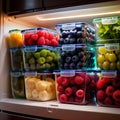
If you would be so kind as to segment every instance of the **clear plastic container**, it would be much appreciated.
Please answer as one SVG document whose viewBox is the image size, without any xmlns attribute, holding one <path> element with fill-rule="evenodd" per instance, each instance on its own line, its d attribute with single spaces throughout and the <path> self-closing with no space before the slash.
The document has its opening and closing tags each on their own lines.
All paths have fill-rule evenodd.
<svg viewBox="0 0 120 120">
<path fill-rule="evenodd" d="M 59 39 L 55 30 L 47 29 L 48 28 L 44 28 L 40 27 L 42 28 L 38 28 L 28 29 L 22 30 L 23 37 L 24 41 L 24 45 L 27 46 L 32 46 L 36 45 L 40 46 L 43 45 L 54 46 L 58 46 L 59 40 Z"/>
<path fill-rule="evenodd" d="M 25 84 L 26 98 L 29 100 L 42 101 L 46 101 L 56 99 L 56 94 L 55 83 L 55 79 L 53 74 L 48 72 L 43 73 L 33 72 L 25 72 Z"/>
<path fill-rule="evenodd" d="M 108 70 L 110 71 L 101 71 L 99 74 L 99 78 L 97 82 L 96 83 L 97 90 L 96 95 L 96 99 L 99 106 L 103 106 L 114 107 L 120 107 L 120 71 L 112 71 Z"/>
<path fill-rule="evenodd" d="M 97 56 L 96 54 L 97 59 L 97 63 L 98 69 L 103 70 L 120 70 L 120 44 L 118 43 L 111 43 L 113 44 L 109 44 L 99 45 L 97 47 Z"/>
<path fill-rule="evenodd" d="M 24 73 L 22 72 L 11 71 L 11 75 L 10 73 L 11 77 L 11 84 L 12 94 L 13 98 L 20 98 L 23 99 L 21 98 L 25 99 L 26 97 L 25 92 L 25 88 L 24 77 Z"/>
<path fill-rule="evenodd" d="M 95 31 L 94 27 L 86 23 L 81 22 L 77 22 L 75 23 L 70 23 L 58 24 L 56 25 L 56 29 L 60 37 L 59 43 L 62 44 L 95 44 Z"/>
<path fill-rule="evenodd" d="M 57 95 L 57 99 L 60 103 L 81 104 L 87 104 L 92 102 L 93 96 L 92 92 L 95 88 L 95 84 L 93 75 L 86 71 L 81 71 L 67 70 L 63 70 L 65 71 L 55 72 L 54 71 L 55 76 L 56 86 Z"/>
<path fill-rule="evenodd" d="M 21 30 L 17 29 L 14 29 L 9 31 L 9 35 L 7 39 L 7 41 L 9 48 L 15 47 L 19 47 L 23 46 L 23 40 Z"/>
<path fill-rule="evenodd" d="M 25 70 L 54 70 L 59 69 L 59 52 L 55 49 L 57 48 L 49 46 L 39 47 L 36 46 L 32 47 L 25 47 L 24 50 L 23 54 L 24 56 L 24 62 Z"/>
<path fill-rule="evenodd" d="M 120 16 L 115 16 L 111 17 L 99 18 L 94 19 L 93 22 L 96 29 L 96 37 L 98 38 L 97 42 L 108 43 L 114 42 L 118 42 L 119 41 L 120 43 Z"/>
<path fill-rule="evenodd" d="M 11 64 L 11 68 L 14 72 L 16 70 L 19 71 L 17 70 L 21 71 L 24 70 L 23 55 L 23 48 L 10 48 L 10 52 Z"/>
<path fill-rule="evenodd" d="M 89 47 L 85 45 L 62 45 L 62 47 L 60 49 L 60 68 L 63 70 L 72 69 L 76 70 L 74 69 L 80 69 L 90 70 L 92 69 L 93 71 L 96 67 L 96 61 L 95 52 L 95 48 L 93 47 Z"/>
</svg>

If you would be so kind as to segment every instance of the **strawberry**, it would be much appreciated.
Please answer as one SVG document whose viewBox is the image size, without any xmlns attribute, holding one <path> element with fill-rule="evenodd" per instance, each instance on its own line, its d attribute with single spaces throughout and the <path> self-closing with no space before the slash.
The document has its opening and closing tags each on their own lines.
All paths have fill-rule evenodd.
<svg viewBox="0 0 120 120">
<path fill-rule="evenodd" d="M 112 96 L 112 95 L 114 91 L 115 90 L 113 86 L 107 86 L 106 90 L 105 91 L 106 95 L 108 96 Z"/>
<path fill-rule="evenodd" d="M 45 38 L 44 37 L 40 37 L 38 40 L 37 45 L 45 45 Z"/>
<path fill-rule="evenodd" d="M 97 82 L 96 87 L 97 85 L 97 89 L 103 89 L 105 85 L 105 81 L 103 79 L 99 79 Z"/>
<path fill-rule="evenodd" d="M 113 98 L 115 101 L 120 102 L 120 90 L 117 90 L 113 92 Z"/>
<path fill-rule="evenodd" d="M 102 90 L 98 90 L 96 96 L 98 100 L 103 101 L 105 98 L 105 92 Z"/>
<path fill-rule="evenodd" d="M 67 87 L 65 90 L 65 94 L 68 96 L 70 96 L 72 93 L 73 92 L 71 87 Z"/>
<path fill-rule="evenodd" d="M 81 89 L 80 89 L 76 91 L 76 96 L 80 98 L 83 98 L 84 96 L 84 91 Z"/>
</svg>

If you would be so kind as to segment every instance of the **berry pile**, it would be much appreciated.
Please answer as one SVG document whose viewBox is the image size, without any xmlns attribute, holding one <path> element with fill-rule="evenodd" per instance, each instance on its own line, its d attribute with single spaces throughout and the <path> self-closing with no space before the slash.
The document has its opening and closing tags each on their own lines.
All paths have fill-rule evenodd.
<svg viewBox="0 0 120 120">
<path fill-rule="evenodd" d="M 87 74 L 84 72 L 79 72 L 77 73 L 76 71 L 75 76 L 69 77 L 61 76 L 57 76 L 57 81 L 56 79 L 57 85 L 56 89 L 57 89 L 58 100 L 62 103 L 66 103 L 81 104 L 85 104 L 89 103 L 92 99 L 93 95 L 92 97 L 92 92 L 95 88 L 95 86 L 94 77 L 91 75 Z"/>
<path fill-rule="evenodd" d="M 56 34 L 55 36 L 55 31 L 52 31 L 52 32 L 49 30 L 41 28 L 37 28 L 37 30 L 32 30 L 34 29 L 31 30 L 27 29 L 29 30 L 24 30 L 22 31 L 24 40 L 24 45 L 27 46 L 31 46 L 36 45 L 40 46 L 43 45 L 54 46 L 58 46 L 59 40 L 59 38 Z"/>
<path fill-rule="evenodd" d="M 67 47 L 66 49 L 62 49 L 60 53 L 61 58 L 60 61 L 60 65 L 61 69 L 82 69 L 86 68 L 84 69 L 90 69 L 88 68 L 93 69 L 95 66 L 95 54 L 93 50 L 88 47 L 84 46 L 81 47 L 82 46 L 76 47 L 75 48 L 74 50 L 70 50 L 68 51 Z"/>
<path fill-rule="evenodd" d="M 95 43 L 95 32 L 94 28 L 93 28 L 90 26 L 84 23 L 79 23 L 71 24 L 73 23 L 70 23 L 66 24 L 58 24 L 56 27 L 59 29 L 60 33 L 60 39 L 59 43 L 62 44 L 84 44 L 88 43 L 93 44 Z"/>
<path fill-rule="evenodd" d="M 120 74 L 118 74 L 117 77 L 113 78 L 109 77 L 105 77 L 99 78 L 99 79 L 96 84 L 97 90 L 96 96 L 98 104 L 105 106 L 118 106 L 116 107 L 120 106 Z"/>
</svg>

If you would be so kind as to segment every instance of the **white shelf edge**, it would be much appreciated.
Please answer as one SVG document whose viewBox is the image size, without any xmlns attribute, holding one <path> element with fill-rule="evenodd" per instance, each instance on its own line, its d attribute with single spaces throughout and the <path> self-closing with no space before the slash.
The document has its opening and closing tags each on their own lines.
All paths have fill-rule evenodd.
<svg viewBox="0 0 120 120">
<path fill-rule="evenodd" d="M 120 108 L 103 107 L 92 105 L 82 105 L 64 104 L 60 103 L 56 101 L 41 102 L 37 101 L 22 100 L 18 99 L 9 98 L 5 98 L 0 100 L 0 109 L 3 110 L 7 111 L 16 112 L 18 113 L 31 115 L 39 117 L 45 117 L 58 119 L 73 120 L 73 119 L 78 120 L 81 118 L 87 120 L 101 120 L 101 117 L 104 120 L 109 118 L 109 120 L 116 120 L 120 119 Z"/>
</svg>

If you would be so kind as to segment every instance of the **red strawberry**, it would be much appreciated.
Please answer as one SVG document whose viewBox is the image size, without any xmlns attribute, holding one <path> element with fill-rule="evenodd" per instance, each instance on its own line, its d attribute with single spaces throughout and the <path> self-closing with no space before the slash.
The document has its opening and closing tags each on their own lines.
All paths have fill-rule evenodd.
<svg viewBox="0 0 120 120">
<path fill-rule="evenodd" d="M 51 41 L 54 37 L 54 33 L 50 32 L 52 33 L 49 33 L 49 38 Z"/>
<path fill-rule="evenodd" d="M 59 97 L 59 101 L 62 102 L 67 102 L 68 100 L 68 96 L 67 98 L 66 94 L 61 94 Z"/>
<path fill-rule="evenodd" d="M 84 91 L 81 89 L 80 89 L 76 91 L 76 96 L 80 98 L 83 98 L 84 96 Z"/>
<path fill-rule="evenodd" d="M 113 99 L 116 101 L 120 102 L 120 90 L 116 90 L 113 94 Z"/>
<path fill-rule="evenodd" d="M 101 101 L 105 99 L 105 92 L 102 90 L 98 90 L 96 95 L 97 99 Z"/>
<path fill-rule="evenodd" d="M 97 85 L 97 89 L 103 89 L 105 85 L 105 81 L 103 79 L 99 79 L 97 82 L 96 87 Z"/>
<path fill-rule="evenodd" d="M 37 40 L 38 39 L 38 35 L 37 34 L 33 34 L 32 36 L 31 34 L 31 39 L 33 40 Z"/>
<path fill-rule="evenodd" d="M 58 85 L 61 85 L 63 80 L 63 77 L 59 76 L 58 78 L 57 76 L 57 81 Z"/>
<path fill-rule="evenodd" d="M 79 85 L 83 84 L 84 83 L 84 79 L 80 76 L 76 76 L 75 79 L 75 83 Z"/>
<path fill-rule="evenodd" d="M 58 46 L 58 41 L 56 39 L 52 39 L 51 41 L 51 45 L 54 46 Z"/>
<path fill-rule="evenodd" d="M 104 104 L 107 105 L 112 105 L 113 104 L 113 100 L 109 97 L 106 97 L 104 100 Z"/>
<path fill-rule="evenodd" d="M 40 37 L 38 40 L 38 43 L 36 44 L 41 45 L 45 45 L 45 38 L 44 37 Z"/>
<path fill-rule="evenodd" d="M 64 93 L 65 90 L 63 86 L 61 85 L 57 85 L 57 91 L 61 93 Z"/>
<path fill-rule="evenodd" d="M 108 96 L 112 96 L 112 95 L 114 91 L 115 90 L 113 86 L 108 86 L 105 91 L 106 95 Z"/>
<path fill-rule="evenodd" d="M 65 94 L 68 96 L 70 96 L 72 93 L 73 92 L 71 87 L 67 87 L 65 90 Z"/>
</svg>

